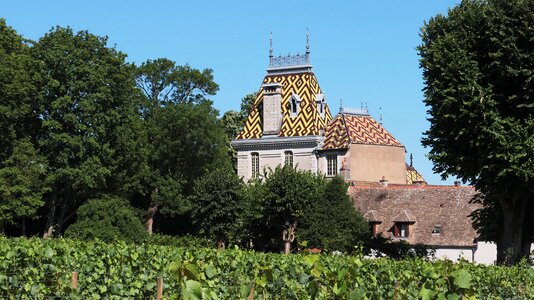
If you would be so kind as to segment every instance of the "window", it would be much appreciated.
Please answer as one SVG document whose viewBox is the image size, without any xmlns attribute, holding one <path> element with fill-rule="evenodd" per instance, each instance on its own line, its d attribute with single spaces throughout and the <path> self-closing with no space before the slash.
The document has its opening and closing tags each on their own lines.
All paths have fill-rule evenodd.
<svg viewBox="0 0 534 300">
<path fill-rule="evenodd" d="M 442 228 L 442 226 L 440 225 L 436 225 L 432 230 L 432 234 L 441 234 Z"/>
<path fill-rule="evenodd" d="M 252 172 L 252 178 L 258 178 L 259 176 L 259 154 L 257 153 L 253 153 L 251 154 L 252 162 L 251 168 Z"/>
<path fill-rule="evenodd" d="M 301 101 L 300 97 L 296 94 L 292 94 L 292 95 L 289 102 L 290 110 L 290 114 L 292 118 L 297 116 L 299 111 L 299 106 Z"/>
<path fill-rule="evenodd" d="M 285 165 L 293 166 L 293 155 L 292 151 L 285 151 Z"/>
<path fill-rule="evenodd" d="M 372 234 L 372 236 L 377 236 L 378 234 L 378 227 L 380 223 L 381 222 L 371 221 L 373 222 L 369 222 L 370 230 Z"/>
<path fill-rule="evenodd" d="M 393 232 L 395 237 L 400 237 L 405 238 L 409 236 L 409 223 L 405 222 L 396 222 L 394 226 L 394 232 Z"/>
<path fill-rule="evenodd" d="M 337 155 L 327 155 L 327 175 L 329 176 L 333 176 L 337 175 Z"/>
</svg>

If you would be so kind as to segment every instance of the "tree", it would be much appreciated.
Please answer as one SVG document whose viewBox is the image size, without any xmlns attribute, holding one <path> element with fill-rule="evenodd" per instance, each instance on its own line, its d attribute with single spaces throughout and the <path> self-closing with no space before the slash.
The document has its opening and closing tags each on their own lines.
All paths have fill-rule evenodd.
<svg viewBox="0 0 534 300">
<path fill-rule="evenodd" d="M 86 31 L 81 31 L 75 34 L 70 28 L 53 28 L 31 48 L 31 53 L 41 68 L 39 75 L 43 77 L 43 84 L 39 88 L 39 98 L 42 108 L 37 114 L 42 123 L 38 140 L 39 144 L 39 151 L 48 161 L 48 179 L 50 192 L 46 194 L 48 209 L 44 237 L 51 236 L 56 228 L 56 234 L 61 232 L 63 227 L 74 215 L 78 206 L 97 195 L 108 192 L 114 193 L 124 179 L 116 179 L 117 173 L 126 175 L 137 172 L 122 172 L 122 168 L 130 168 L 137 159 L 136 149 L 130 149 L 128 139 L 137 137 L 131 131 L 138 127 L 137 103 L 138 95 L 135 85 L 132 66 L 126 63 L 124 54 L 107 46 L 107 38 L 93 35 Z"/>
<path fill-rule="evenodd" d="M 146 235 L 143 224 L 136 214 L 134 208 L 130 206 L 126 200 L 119 198 L 105 195 L 100 198 L 90 200 L 78 208 L 77 215 L 77 222 L 68 227 L 64 234 L 68 237 L 88 240 L 97 239 L 107 242 L 112 242 L 118 240 L 123 240 L 129 243 L 140 243 L 145 239 Z"/>
<path fill-rule="evenodd" d="M 272 243 L 276 244 L 276 240 L 280 241 L 280 235 L 284 243 L 284 253 L 289 253 L 291 249 L 291 244 L 294 240 L 299 222 L 304 216 L 309 209 L 312 203 L 318 199 L 322 185 L 322 182 L 318 176 L 309 172 L 300 171 L 289 165 L 282 166 L 277 166 L 275 170 L 267 178 L 265 183 L 266 191 L 264 206 L 264 211 L 266 219 L 265 223 L 271 235 L 271 239 Z M 274 237 L 278 234 L 278 238 Z"/>
<path fill-rule="evenodd" d="M 237 231 L 239 227 L 238 221 L 243 212 L 243 183 L 233 170 L 227 166 L 216 169 L 195 181 L 195 184 L 192 198 L 193 206 L 192 215 L 194 224 L 198 227 L 200 234 L 208 238 L 216 238 L 219 248 L 224 248 L 229 238 L 235 239 Z"/>
<path fill-rule="evenodd" d="M 217 119 L 218 113 L 212 106 L 212 102 L 206 99 L 205 95 L 214 95 L 219 86 L 213 81 L 212 70 L 206 69 L 202 71 L 187 66 L 176 66 L 175 62 L 164 58 L 148 60 L 136 69 L 136 82 L 145 99 L 140 108 L 146 129 L 147 167 L 144 178 L 143 190 L 140 194 L 147 211 L 147 230 L 150 235 L 153 231 L 154 220 L 158 212 L 170 216 L 187 212 L 191 208 L 188 199 L 194 180 L 202 176 L 210 165 L 217 164 L 227 159 L 224 147 L 225 143 L 224 134 Z"/>
<path fill-rule="evenodd" d="M 159 58 L 155 60 L 148 60 L 144 62 L 137 68 L 136 75 L 137 86 L 141 89 L 148 99 L 145 111 L 153 111 L 155 107 L 172 103 L 182 103 L 191 102 L 198 103 L 204 100 L 206 95 L 213 95 L 218 91 L 219 87 L 213 80 L 213 71 L 209 69 L 200 70 L 192 68 L 188 65 L 182 66 L 176 66 L 175 62 L 165 58 Z"/>
<path fill-rule="evenodd" d="M 26 234 L 25 226 L 26 224 L 26 219 L 35 219 L 37 216 L 37 210 L 44 205 L 43 195 L 47 190 L 44 182 L 47 168 L 46 162 L 42 156 L 38 156 L 30 140 L 20 140 L 15 143 L 12 154 L 8 159 L 3 162 L 4 167 L 0 169 L 0 233 L 5 223 L 15 225 L 17 221 L 22 220 L 22 235 Z"/>
<path fill-rule="evenodd" d="M 525 226 L 525 214 L 527 206 L 533 201 L 534 189 L 534 87 L 533 83 L 534 71 L 534 0 L 507 1 L 503 0 L 466 0 L 448 12 L 447 16 L 439 15 L 431 19 L 421 30 L 422 44 L 418 49 L 425 82 L 425 103 L 428 107 L 430 127 L 422 141 L 423 145 L 431 148 L 429 157 L 435 163 L 434 170 L 444 177 L 455 176 L 474 185 L 486 198 L 483 205 L 492 206 L 503 215 L 498 239 L 498 262 L 512 264 L 526 254 L 521 250 L 533 240 L 524 240 L 533 229 Z"/>
<path fill-rule="evenodd" d="M 308 246 L 315 247 L 331 251 L 335 250 L 345 252 L 349 252 L 353 251 L 358 242 L 366 242 L 369 237 L 369 225 L 358 210 L 356 210 L 347 192 L 348 187 L 344 180 L 341 176 L 336 176 L 324 184 L 321 194 L 310 206 L 309 210 L 302 218 L 302 225 L 298 235 L 299 240 L 308 242 Z"/>
<path fill-rule="evenodd" d="M 7 225 L 18 225 L 21 221 L 22 233 L 25 234 L 26 220 L 36 218 L 38 209 L 43 205 L 42 195 L 45 191 L 44 179 L 47 163 L 45 159 L 37 153 L 36 148 L 41 122 L 37 113 L 40 107 L 37 96 L 37 87 L 43 79 L 38 75 L 39 63 L 31 57 L 29 44 L 14 30 L 7 26 L 4 19 L 0 19 L 0 232 Z"/>
</svg>

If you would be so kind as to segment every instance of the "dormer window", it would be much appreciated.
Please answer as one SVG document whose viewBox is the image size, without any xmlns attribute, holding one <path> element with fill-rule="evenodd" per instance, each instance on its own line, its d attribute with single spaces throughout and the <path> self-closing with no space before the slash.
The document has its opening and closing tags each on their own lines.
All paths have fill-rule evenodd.
<svg viewBox="0 0 534 300">
<path fill-rule="evenodd" d="M 298 114 L 300 106 L 301 99 L 300 98 L 298 95 L 293 93 L 290 99 L 290 111 L 291 117 L 296 117 Z"/>
<path fill-rule="evenodd" d="M 409 237 L 409 227 L 410 223 L 406 222 L 396 222 L 394 226 L 394 228 L 393 233 L 394 237 L 405 238 Z"/>
<path fill-rule="evenodd" d="M 324 117 L 325 105 L 325 101 L 324 94 L 317 94 L 315 99 L 317 107 L 317 110 L 321 117 Z"/>
</svg>

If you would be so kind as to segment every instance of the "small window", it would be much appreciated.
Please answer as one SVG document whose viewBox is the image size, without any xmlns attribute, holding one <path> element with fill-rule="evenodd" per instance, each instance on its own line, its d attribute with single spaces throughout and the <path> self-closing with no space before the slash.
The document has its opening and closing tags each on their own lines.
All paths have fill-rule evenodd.
<svg viewBox="0 0 534 300">
<path fill-rule="evenodd" d="M 257 153 L 252 153 L 251 156 L 251 161 L 252 159 L 251 166 L 252 174 L 252 178 L 258 178 L 259 176 L 259 154 Z"/>
<path fill-rule="evenodd" d="M 378 234 L 378 230 L 379 222 L 369 222 L 370 230 L 372 234 L 372 236 L 377 236 Z"/>
<path fill-rule="evenodd" d="M 292 151 L 285 151 L 285 160 L 284 164 L 286 165 L 293 166 L 293 155 Z"/>
<path fill-rule="evenodd" d="M 442 226 L 440 225 L 436 225 L 432 230 L 432 234 L 441 234 L 442 230 Z"/>
<path fill-rule="evenodd" d="M 289 102 L 290 110 L 290 114 L 292 118 L 297 116 L 299 112 L 299 108 L 301 100 L 299 96 L 296 94 L 292 94 L 292 95 Z"/>
<path fill-rule="evenodd" d="M 394 226 L 394 236 L 397 237 L 405 238 L 409 237 L 409 224 L 405 222 L 396 222 Z"/>
<path fill-rule="evenodd" d="M 327 175 L 329 176 L 333 176 L 337 175 L 337 155 L 327 155 Z"/>
</svg>

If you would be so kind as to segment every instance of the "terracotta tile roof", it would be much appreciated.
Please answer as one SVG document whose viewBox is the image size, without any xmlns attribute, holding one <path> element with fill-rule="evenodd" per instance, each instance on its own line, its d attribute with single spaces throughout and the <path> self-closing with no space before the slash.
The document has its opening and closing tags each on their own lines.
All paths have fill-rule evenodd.
<svg viewBox="0 0 534 300">
<path fill-rule="evenodd" d="M 277 74 L 270 74 L 266 75 L 263 81 L 264 85 L 279 83 L 282 85 L 282 108 L 283 118 L 280 130 L 279 137 L 293 137 L 313 135 L 320 135 L 326 128 L 332 118 L 328 105 L 325 103 L 324 112 L 322 116 L 318 109 L 316 101 L 316 95 L 322 93 L 317 80 L 313 72 L 299 72 L 301 73 Z M 261 138 L 263 134 L 259 107 L 263 98 L 264 91 L 262 86 L 258 92 L 256 99 L 246 121 L 243 129 L 239 134 L 236 139 L 254 139 Z M 290 100 L 293 94 L 297 95 L 299 99 L 299 114 L 295 117 L 291 117 L 290 106 Z"/>
<path fill-rule="evenodd" d="M 348 148 L 350 143 L 359 144 L 394 146 L 402 147 L 402 144 L 389 133 L 385 128 L 369 115 L 365 115 L 343 113 L 339 114 L 331 121 L 326 130 L 325 140 L 323 144 L 323 150 Z"/>
<path fill-rule="evenodd" d="M 397 185 L 390 184 L 387 188 L 377 186 L 373 183 L 364 184 L 356 182 L 349 189 L 349 193 L 355 205 L 369 221 L 382 221 L 377 230 L 385 237 L 392 237 L 392 228 L 395 222 L 414 222 L 409 231 L 410 235 L 405 241 L 415 244 L 419 243 L 436 246 L 461 247 L 471 247 L 475 245 L 474 241 L 478 236 L 472 226 L 469 214 L 480 206 L 469 202 L 476 193 L 474 187 L 437 186 Z M 441 234 L 431 233 L 436 226 L 441 226 Z"/>
</svg>

